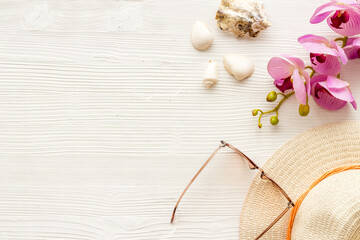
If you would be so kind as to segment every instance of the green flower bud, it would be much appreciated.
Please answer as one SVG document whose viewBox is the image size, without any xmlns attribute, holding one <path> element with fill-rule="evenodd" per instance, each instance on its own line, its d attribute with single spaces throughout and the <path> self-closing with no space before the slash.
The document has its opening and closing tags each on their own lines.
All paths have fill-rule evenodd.
<svg viewBox="0 0 360 240">
<path fill-rule="evenodd" d="M 258 125 L 259 128 L 262 128 L 262 124 L 260 122 Z"/>
<path fill-rule="evenodd" d="M 299 110 L 299 115 L 302 116 L 307 116 L 309 113 L 310 109 L 308 104 L 305 105 L 301 104 L 300 103 Z"/>
<path fill-rule="evenodd" d="M 255 116 L 258 114 L 259 110 L 260 109 L 253 109 L 252 111 L 252 115 Z"/>
<path fill-rule="evenodd" d="M 266 100 L 269 102 L 273 102 L 276 101 L 277 97 L 277 95 L 275 91 L 271 91 L 267 96 Z"/>
<path fill-rule="evenodd" d="M 270 119 L 270 123 L 273 125 L 277 125 L 279 122 L 279 120 L 277 116 L 272 116 Z"/>
</svg>

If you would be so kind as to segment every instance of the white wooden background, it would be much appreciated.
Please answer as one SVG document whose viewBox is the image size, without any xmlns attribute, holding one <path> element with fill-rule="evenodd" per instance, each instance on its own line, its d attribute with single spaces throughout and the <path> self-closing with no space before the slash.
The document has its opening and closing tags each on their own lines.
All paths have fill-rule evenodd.
<svg viewBox="0 0 360 240">
<path fill-rule="evenodd" d="M 222 139 L 238 147 L 261 165 L 272 153 L 289 139 L 302 131 L 321 124 L 341 120 L 360 119 L 359 114 L 348 106 L 337 112 L 329 112 L 318 108 L 313 101 L 310 115 L 306 118 L 298 117 L 296 99 L 288 100 L 280 110 L 280 125 L 272 128 L 265 117 L 263 130 L 258 129 L 256 119 L 250 115 L 253 107 L 270 108 L 273 104 L 264 102 L 268 92 L 274 88 L 265 68 L 270 57 L 286 53 L 298 55 L 308 62 L 307 54 L 297 43 L 297 37 L 310 32 L 336 38 L 326 24 L 312 25 L 308 21 L 316 6 L 325 2 L 321 0 L 292 1 L 284 0 L 265 0 L 266 9 L 273 26 L 261 34 L 259 38 L 250 40 L 236 39 L 216 28 L 214 16 L 220 0 L 71 0 L 0 0 L 0 240 L 95 239 L 237 239 L 239 219 L 242 203 L 253 174 L 249 172 L 244 163 L 229 151 L 222 152 L 208 167 L 184 198 L 174 224 L 169 223 L 172 209 L 183 187 Z M 253 59 L 257 68 L 252 77 L 242 82 L 236 81 L 226 73 L 222 66 L 222 56 L 227 53 L 241 53 Z M 215 31 L 215 42 L 208 52 L 199 52 L 192 48 L 189 37 L 194 20 L 204 20 Z M 220 81 L 212 90 L 205 89 L 201 82 L 203 71 L 209 59 L 219 62 Z M 360 102 L 360 62 L 349 63 L 342 73 L 343 79 L 351 82 L 354 95 Z"/>
</svg>

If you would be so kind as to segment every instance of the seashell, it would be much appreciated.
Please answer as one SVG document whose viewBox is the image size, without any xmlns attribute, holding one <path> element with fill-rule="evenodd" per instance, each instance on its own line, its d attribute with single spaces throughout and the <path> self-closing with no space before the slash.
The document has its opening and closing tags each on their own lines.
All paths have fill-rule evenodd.
<svg viewBox="0 0 360 240">
<path fill-rule="evenodd" d="M 224 56 L 223 61 L 224 66 L 227 72 L 238 80 L 242 80 L 250 76 L 251 76 L 254 71 L 254 64 L 252 60 L 242 55 L 236 54 L 228 54 Z"/>
<path fill-rule="evenodd" d="M 212 44 L 214 39 L 213 35 L 208 26 L 204 23 L 200 21 L 196 21 L 193 26 L 191 36 L 191 40 L 194 47 L 198 50 L 202 51 L 208 49 Z"/>
<path fill-rule="evenodd" d="M 208 88 L 212 87 L 218 80 L 218 73 L 217 66 L 216 62 L 209 61 L 209 62 L 203 76 L 203 81 L 204 85 Z"/>
<path fill-rule="evenodd" d="M 239 37 L 243 37 L 247 36 L 252 37 L 256 37 L 263 30 L 272 25 L 268 20 L 262 3 L 261 3 L 256 0 L 222 0 L 221 4 L 218 8 L 215 19 L 217 20 L 217 24 L 222 30 L 232 32 L 235 36 Z"/>
</svg>

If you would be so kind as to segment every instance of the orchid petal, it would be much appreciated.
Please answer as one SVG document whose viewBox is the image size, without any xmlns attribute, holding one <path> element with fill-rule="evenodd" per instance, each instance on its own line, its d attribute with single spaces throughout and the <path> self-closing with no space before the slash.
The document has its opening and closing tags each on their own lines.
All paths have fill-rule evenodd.
<svg viewBox="0 0 360 240">
<path fill-rule="evenodd" d="M 283 58 L 284 57 L 293 64 L 295 65 L 295 67 L 301 70 L 304 70 L 305 69 L 305 65 L 303 61 L 299 58 L 291 56 L 292 55 L 283 54 Z"/>
<path fill-rule="evenodd" d="M 357 104 L 355 100 L 351 102 L 350 102 L 354 109 L 357 110 Z"/>
<path fill-rule="evenodd" d="M 327 81 L 327 87 L 330 89 L 339 89 L 344 88 L 349 86 L 349 83 L 333 76 L 328 76 Z"/>
<path fill-rule="evenodd" d="M 331 18 L 330 16 L 327 20 L 328 24 L 333 31 L 341 35 L 346 36 L 352 36 L 356 35 L 360 33 L 360 9 L 356 7 L 353 7 L 349 5 L 342 5 L 346 7 L 346 12 L 348 13 L 349 17 L 349 21 L 345 22 L 347 23 L 342 23 L 340 27 L 338 28 L 333 27 L 331 23 Z"/>
<path fill-rule="evenodd" d="M 351 102 L 354 101 L 354 98 L 351 93 L 349 89 L 350 88 L 338 88 L 340 89 L 330 88 L 328 87 L 326 82 L 319 82 L 319 86 L 320 85 L 328 91 L 332 95 L 336 98 L 347 102 Z"/>
<path fill-rule="evenodd" d="M 305 35 L 299 38 L 298 41 L 306 50 L 312 53 L 323 54 L 331 55 L 334 56 L 338 56 L 338 52 L 332 47 L 330 45 L 330 41 L 327 39 L 319 36 L 308 34 L 310 35 Z"/>
<path fill-rule="evenodd" d="M 330 110 L 338 110 L 344 107 L 347 103 L 347 102 L 336 98 L 327 92 L 325 91 L 319 91 L 317 95 L 319 96 L 317 97 L 313 96 L 314 101 L 321 107 Z"/>
<path fill-rule="evenodd" d="M 341 89 L 332 89 L 328 91 L 335 97 L 339 99 L 344 101 L 351 102 L 355 100 L 350 91 L 348 88 L 345 88 Z"/>
<path fill-rule="evenodd" d="M 349 37 L 346 42 L 346 45 L 345 46 L 353 45 L 354 43 L 358 38 L 353 37 Z"/>
<path fill-rule="evenodd" d="M 305 78 L 306 85 L 306 89 L 307 95 L 310 95 L 311 87 L 310 80 L 310 76 L 308 72 L 304 71 L 300 73 L 302 74 L 301 75 Z"/>
<path fill-rule="evenodd" d="M 337 44 L 336 43 L 336 42 L 332 40 L 330 43 L 332 47 L 333 46 L 337 51 L 338 52 L 338 56 L 339 56 L 341 61 L 344 65 L 346 64 L 348 60 L 347 56 L 342 48 Z"/>
<path fill-rule="evenodd" d="M 284 59 L 279 57 L 274 57 L 270 59 L 270 60 L 267 67 L 268 72 L 275 80 L 284 79 L 292 75 L 294 70 L 294 66 L 291 63 Z"/>
<path fill-rule="evenodd" d="M 333 1 L 322 5 L 316 9 L 313 15 L 310 20 L 310 23 L 314 24 L 319 23 L 326 19 L 331 13 L 337 10 L 347 9 L 346 8 L 346 6 L 344 5 L 337 4 L 337 3 Z"/>
<path fill-rule="evenodd" d="M 352 44 L 358 46 L 360 46 L 360 38 L 349 38 L 347 42 L 347 44 Z"/>
<path fill-rule="evenodd" d="M 315 102 L 321 107 L 330 110 L 337 110 L 345 106 L 347 102 L 342 100 L 338 99 L 332 95 L 321 85 L 325 84 L 326 86 L 326 81 L 328 77 L 329 76 L 323 75 L 318 75 L 312 78 L 311 79 L 311 95 L 312 95 Z"/>
<path fill-rule="evenodd" d="M 315 60 L 314 65 L 312 62 L 312 66 L 315 71 L 319 74 L 332 75 L 336 76 L 341 70 L 341 65 L 338 59 L 338 57 L 327 55 L 329 56 L 326 56 L 325 62 L 321 63 Z"/>
<path fill-rule="evenodd" d="M 359 58 L 359 54 L 360 46 L 353 45 L 349 45 L 345 47 L 344 46 L 344 51 L 347 56 L 349 60 L 351 60 Z"/>
<path fill-rule="evenodd" d="M 320 82 L 323 82 L 327 80 L 328 76 L 326 75 L 318 75 L 311 78 L 311 86 L 312 86 Z"/>
<path fill-rule="evenodd" d="M 298 69 L 295 69 L 293 76 L 293 84 L 295 92 L 295 95 L 297 99 L 301 104 L 306 105 L 306 96 L 307 98 L 306 89 L 304 83 L 304 81 L 299 72 Z"/>
<path fill-rule="evenodd" d="M 290 77 L 289 77 L 285 79 L 282 79 L 274 80 L 274 85 L 283 93 L 287 90 L 293 89 L 293 84 Z"/>
<path fill-rule="evenodd" d="M 348 38 L 346 45 L 343 49 L 349 60 L 351 60 L 355 59 L 360 58 L 360 38 Z"/>
</svg>

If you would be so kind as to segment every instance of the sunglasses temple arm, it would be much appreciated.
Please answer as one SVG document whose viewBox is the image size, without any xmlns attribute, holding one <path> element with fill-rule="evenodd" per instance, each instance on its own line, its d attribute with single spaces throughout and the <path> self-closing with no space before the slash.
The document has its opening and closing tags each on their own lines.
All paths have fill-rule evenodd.
<svg viewBox="0 0 360 240">
<path fill-rule="evenodd" d="M 266 176 L 275 186 L 276 184 L 276 186 L 284 196 L 289 202 L 289 206 L 290 204 L 293 208 L 294 204 L 289 196 L 285 191 L 286 190 L 284 190 L 272 179 Z"/>
<path fill-rule="evenodd" d="M 289 206 L 291 206 L 289 203 L 288 207 L 286 207 L 282 213 L 269 225 L 259 236 L 254 239 L 257 240 L 259 239 L 269 230 L 285 215 L 287 213 L 291 207 Z"/>
<path fill-rule="evenodd" d="M 180 202 L 187 191 L 191 185 L 199 175 L 202 171 L 208 164 L 219 150 L 223 147 L 224 147 L 224 145 L 223 143 L 216 148 L 216 149 L 211 155 L 208 159 L 197 172 L 193 178 L 191 180 L 183 191 L 178 200 L 174 208 L 171 219 L 170 223 L 172 223 L 174 219 L 177 208 Z"/>
<path fill-rule="evenodd" d="M 229 144 L 222 141 L 225 145 L 237 153 L 245 159 L 249 166 L 251 170 L 258 169 L 262 175 L 261 176 L 263 179 L 264 177 L 270 180 L 281 192 L 290 203 L 293 207 L 294 205 L 294 204 L 288 194 L 272 179 L 265 174 L 264 170 L 259 167 L 248 157 L 243 153 L 239 150 L 233 146 Z"/>
<path fill-rule="evenodd" d="M 257 169 L 259 169 L 259 167 L 247 156 L 242 152 L 230 144 L 226 143 L 222 141 L 223 144 L 231 149 L 238 154 L 243 158 L 245 159 L 248 164 L 250 169 L 252 170 Z"/>
</svg>

